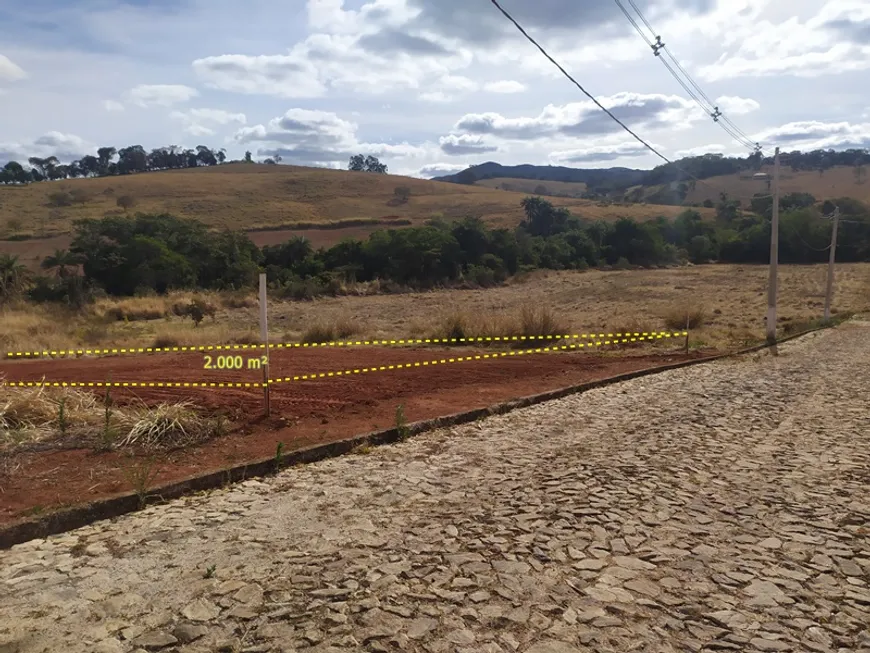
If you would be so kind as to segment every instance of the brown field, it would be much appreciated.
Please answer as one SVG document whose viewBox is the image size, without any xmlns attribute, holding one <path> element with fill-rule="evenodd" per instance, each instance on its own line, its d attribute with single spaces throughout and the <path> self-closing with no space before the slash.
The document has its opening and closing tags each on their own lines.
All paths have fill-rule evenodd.
<svg viewBox="0 0 870 653">
<path fill-rule="evenodd" d="M 461 318 L 469 335 L 510 335 L 520 330 L 517 318 L 524 306 L 546 306 L 558 319 L 560 329 L 572 334 L 600 330 L 665 328 L 665 318 L 688 309 L 701 309 L 706 317 L 704 327 L 693 330 L 693 338 L 706 346 L 721 348 L 763 337 L 766 302 L 767 266 L 708 265 L 656 270 L 564 272 L 539 271 L 501 287 L 479 290 L 449 290 L 401 294 L 380 294 L 376 283 L 349 287 L 346 295 L 305 302 L 270 300 L 270 337 L 273 342 L 297 341 L 312 330 L 330 330 L 362 338 L 434 337 L 446 330 L 444 326 Z M 77 346 L 131 346 L 196 345 L 257 341 L 256 293 L 241 294 L 175 293 L 166 297 L 150 297 L 100 301 L 85 314 L 61 316 L 61 309 L 27 304 L 0 311 L 4 328 L 0 336 L 0 352 L 67 348 Z M 826 265 L 793 266 L 782 265 L 779 272 L 779 328 L 820 318 L 822 312 Z M 858 312 L 870 309 L 870 264 L 838 264 L 833 308 L 843 312 Z M 219 309 L 214 320 L 208 318 L 199 327 L 168 314 L 173 303 L 189 301 L 194 295 L 204 297 Z"/>
<path fill-rule="evenodd" d="M 570 182 L 548 181 L 508 178 L 494 178 L 476 181 L 475 185 L 494 189 L 511 189 L 516 192 L 533 193 L 538 186 L 543 185 L 547 190 L 546 195 L 572 197 L 579 197 L 586 189 L 586 184 L 581 182 Z"/>
<path fill-rule="evenodd" d="M 212 227 L 226 227 L 244 230 L 273 227 L 277 229 L 301 222 L 324 223 L 363 218 L 368 219 L 402 218 L 420 222 L 433 218 L 454 219 L 472 215 L 481 217 L 494 226 L 515 226 L 522 218 L 521 200 L 527 194 L 474 186 L 468 186 L 389 175 L 379 175 L 301 167 L 233 164 L 207 168 L 154 172 L 118 177 L 68 180 L 60 182 L 38 183 L 22 187 L 0 186 L 0 238 L 13 235 L 8 221 L 17 220 L 23 225 L 17 235 L 50 236 L 68 233 L 74 219 L 124 213 L 116 205 L 117 196 L 132 195 L 137 202 L 130 212 L 169 212 L 179 216 L 195 218 Z M 568 207 L 577 214 L 592 218 L 613 219 L 624 216 L 642 219 L 661 215 L 673 217 L 682 209 L 676 207 L 645 205 L 608 205 L 571 198 L 553 198 L 553 204 Z M 89 197 L 85 203 L 63 208 L 50 208 L 48 197 L 53 191 L 74 189 L 86 189 Z M 400 186 L 411 188 L 410 200 L 402 205 L 394 202 L 394 189 Z"/>
<path fill-rule="evenodd" d="M 870 182 L 856 183 L 853 168 L 842 166 L 829 169 L 821 175 L 816 171 L 793 172 L 783 163 L 780 172 L 780 194 L 795 192 L 806 192 L 811 194 L 818 200 L 840 197 L 850 197 L 865 202 L 870 202 Z M 752 179 L 750 175 L 741 175 L 737 174 L 710 178 L 696 184 L 694 190 L 689 193 L 686 199 L 686 203 L 699 203 L 707 199 L 718 202 L 720 192 L 726 192 L 732 198 L 741 198 L 746 206 L 754 194 L 769 192 L 765 181 Z M 773 166 L 764 166 L 760 171 L 773 176 Z"/>
</svg>

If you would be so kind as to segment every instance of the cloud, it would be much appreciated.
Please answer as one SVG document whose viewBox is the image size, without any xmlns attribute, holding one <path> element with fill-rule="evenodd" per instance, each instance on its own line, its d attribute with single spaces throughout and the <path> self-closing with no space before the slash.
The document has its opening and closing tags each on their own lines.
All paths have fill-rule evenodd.
<svg viewBox="0 0 870 653">
<path fill-rule="evenodd" d="M 446 96 L 466 89 L 450 86 L 456 77 L 455 72 L 472 64 L 473 54 L 468 50 L 409 29 L 396 30 L 408 19 L 408 11 L 392 17 L 389 7 L 394 9 L 403 3 L 392 0 L 376 0 L 365 5 L 362 13 L 344 11 L 334 2 L 316 2 L 315 14 L 330 31 L 311 34 L 284 53 L 259 55 L 225 54 L 196 59 L 192 64 L 194 72 L 208 87 L 227 91 L 290 98 L 315 98 L 325 96 L 332 90 L 373 95 L 400 89 L 413 89 L 430 94 L 441 93 Z M 325 14 L 332 16 L 332 22 L 323 18 Z"/>
<path fill-rule="evenodd" d="M 345 162 L 354 154 L 363 153 L 379 157 L 387 156 L 400 158 L 418 156 L 425 153 L 426 149 L 408 143 L 394 144 L 360 142 L 356 135 L 357 125 L 330 112 L 295 108 L 287 111 L 284 115 L 270 120 L 268 124 L 242 128 L 235 133 L 234 140 L 240 144 L 262 144 L 257 154 L 269 156 L 279 155 L 287 162 L 303 165 L 332 166 L 340 162 Z"/>
<path fill-rule="evenodd" d="M 833 149 L 866 148 L 870 147 L 870 123 L 829 122 L 815 121 L 800 121 L 789 123 L 760 132 L 755 139 L 761 142 L 774 142 L 784 149 L 799 149 L 805 151 L 817 149 Z"/>
<path fill-rule="evenodd" d="M 819 7 L 816 14 L 803 21 L 794 16 L 777 23 L 766 20 L 754 20 L 742 24 L 738 30 L 732 30 L 736 50 L 723 53 L 715 63 L 701 67 L 700 75 L 711 82 L 741 77 L 765 77 L 787 75 L 807 78 L 865 70 L 870 68 L 870 5 L 852 0 L 828 0 Z"/>
<path fill-rule="evenodd" d="M 750 98 L 744 98 L 736 96 L 721 96 L 716 99 L 716 106 L 725 114 L 729 116 L 736 115 L 742 115 L 750 113 L 759 109 L 761 104 Z"/>
<path fill-rule="evenodd" d="M 129 101 L 141 107 L 163 106 L 168 107 L 186 102 L 199 95 L 197 89 L 182 85 L 139 85 L 127 92 L 126 97 Z"/>
<path fill-rule="evenodd" d="M 426 84 L 427 91 L 419 95 L 419 99 L 432 102 L 440 102 L 444 103 L 454 101 L 460 95 L 464 93 L 476 90 L 478 88 L 478 84 L 465 76 L 445 75 L 432 83 Z"/>
<path fill-rule="evenodd" d="M 233 124 L 244 125 L 248 122 L 244 113 L 233 113 L 219 109 L 201 108 L 195 108 L 184 111 L 174 111 L 170 113 L 170 117 L 183 123 L 185 131 L 194 136 L 210 136 L 216 134 L 215 130 L 208 126 L 209 124 L 223 126 Z"/>
<path fill-rule="evenodd" d="M 439 144 L 440 148 L 445 154 L 457 156 L 498 151 L 499 147 L 488 144 L 479 136 L 464 134 L 452 134 L 439 138 Z"/>
<path fill-rule="evenodd" d="M 734 146 L 727 146 L 719 144 L 710 144 L 708 145 L 688 148 L 676 151 L 674 157 L 679 158 L 702 156 L 706 154 L 714 154 L 733 155 L 735 151 Z"/>
<path fill-rule="evenodd" d="M 117 112 L 124 111 L 124 107 L 123 104 L 115 100 L 106 100 L 103 102 L 103 106 L 106 111 L 113 112 Z"/>
<path fill-rule="evenodd" d="M 0 54 L 0 81 L 17 81 L 26 78 L 27 76 L 24 70 L 4 55 Z"/>
<path fill-rule="evenodd" d="M 68 162 L 95 151 L 95 145 L 76 135 L 54 131 L 50 131 L 37 138 L 26 142 L 10 143 L 0 143 L 0 162 L 15 160 L 24 163 L 31 157 L 41 157 L 56 156 L 61 162 Z"/>
<path fill-rule="evenodd" d="M 409 28 L 426 30 L 480 46 L 492 46 L 516 38 L 518 32 L 490 2 L 469 2 L 465 0 L 408 0 L 407 4 L 417 12 L 413 20 L 408 23 Z M 630 29 L 614 4 L 597 0 L 538 0 L 534 3 L 522 2 L 502 3 L 519 23 L 531 31 L 539 30 L 553 37 L 564 38 L 599 33 L 605 28 L 626 30 Z M 655 9 L 677 10 L 698 14 L 710 11 L 715 5 L 715 0 L 672 0 L 667 3 L 638 0 L 637 4 L 653 22 L 662 15 L 660 11 L 649 11 L 652 4 Z"/>
<path fill-rule="evenodd" d="M 468 166 L 461 164 L 437 163 L 428 164 L 419 168 L 413 176 L 429 179 L 436 177 L 444 176 L 456 173 L 468 167 Z"/>
<path fill-rule="evenodd" d="M 501 80 L 488 83 L 484 85 L 484 90 L 488 92 L 505 94 L 520 93 L 526 90 L 526 86 L 517 81 L 511 80 Z"/>
<path fill-rule="evenodd" d="M 557 151 L 550 154 L 551 161 L 560 164 L 574 164 L 607 161 L 623 158 L 643 156 L 648 154 L 649 150 L 641 144 L 635 141 L 631 141 L 609 145 L 603 145 L 569 150 Z"/>
<path fill-rule="evenodd" d="M 509 140 L 534 140 L 558 137 L 583 137 L 608 135 L 621 131 L 621 127 L 591 102 L 579 102 L 560 106 L 549 105 L 536 117 L 507 118 L 497 113 L 467 114 L 456 123 L 454 130 L 470 134 L 489 135 Z M 701 119 L 706 115 L 694 103 L 681 97 L 655 94 L 619 93 L 613 96 L 598 99 L 614 115 L 630 127 L 641 125 L 647 130 L 668 127 L 672 129 L 683 127 L 689 122 Z"/>
<path fill-rule="evenodd" d="M 193 70 L 209 87 L 236 93 L 271 95 L 288 98 L 316 98 L 325 94 L 327 88 L 318 78 L 317 70 L 312 64 L 292 55 L 261 55 L 255 56 L 226 54 L 198 59 L 193 62 Z"/>
</svg>

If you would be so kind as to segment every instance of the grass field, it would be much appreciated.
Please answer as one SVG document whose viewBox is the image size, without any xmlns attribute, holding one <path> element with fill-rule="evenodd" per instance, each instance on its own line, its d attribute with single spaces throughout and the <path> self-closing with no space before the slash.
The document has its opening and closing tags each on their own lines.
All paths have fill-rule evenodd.
<svg viewBox="0 0 870 653">
<path fill-rule="evenodd" d="M 585 332 L 604 329 L 625 330 L 678 328 L 687 311 L 703 317 L 704 326 L 693 330 L 693 340 L 703 346 L 730 347 L 763 339 L 767 275 L 767 266 L 708 265 L 662 270 L 563 272 L 539 272 L 503 287 L 481 290 L 454 290 L 390 295 L 365 293 L 377 290 L 367 285 L 348 290 L 356 294 L 307 302 L 270 302 L 270 337 L 273 342 L 361 337 L 366 338 L 444 337 L 459 327 L 469 336 L 511 335 L 529 330 L 521 324 L 523 311 L 529 307 L 546 307 L 558 324 L 547 331 Z M 59 309 L 29 305 L 7 308 L 0 313 L 4 328 L 0 336 L 0 351 L 58 349 L 73 346 L 162 346 L 257 342 L 257 308 L 255 293 L 227 295 L 203 294 L 218 310 L 214 320 L 207 318 L 200 326 L 170 315 L 172 304 L 191 300 L 193 293 L 102 301 L 83 315 L 61 315 Z M 785 331 L 822 316 L 826 265 L 809 266 L 780 266 L 779 326 Z M 870 310 L 870 264 L 839 264 L 834 308 L 843 313 Z"/>
<path fill-rule="evenodd" d="M 782 165 L 780 173 L 780 194 L 795 192 L 808 192 L 818 200 L 840 197 L 850 197 L 865 202 L 870 202 L 870 182 L 856 183 L 854 168 L 841 166 L 827 170 L 821 175 L 816 171 L 793 172 L 786 165 Z M 710 178 L 696 184 L 694 190 L 690 191 L 686 199 L 688 203 L 703 202 L 706 198 L 715 202 L 719 200 L 719 193 L 724 191 L 733 199 L 741 198 L 746 206 L 753 194 L 769 192 L 766 181 L 753 179 L 748 175 L 735 174 Z M 773 176 L 773 166 L 764 166 L 760 171 Z"/>
<path fill-rule="evenodd" d="M 68 233 L 74 219 L 124 213 L 116 204 L 118 196 L 131 195 L 137 202 L 130 212 L 167 212 L 199 220 L 210 226 L 243 229 L 279 228 L 302 222 L 323 223 L 352 219 L 409 219 L 416 223 L 432 218 L 454 219 L 472 215 L 481 217 L 494 226 L 514 226 L 523 218 L 520 202 L 526 193 L 393 176 L 290 166 L 233 164 L 207 168 L 154 172 L 118 177 L 71 180 L 33 184 L 21 187 L 0 186 L 0 239 L 16 235 L 49 236 Z M 649 205 L 607 205 L 571 198 L 552 198 L 553 203 L 590 218 L 614 219 L 623 215 L 639 219 L 676 215 L 681 208 Z M 59 190 L 84 189 L 87 199 L 82 203 L 56 209 L 49 205 L 49 195 Z M 408 202 L 396 203 L 393 191 L 401 185 L 412 191 Z M 16 220 L 21 224 L 15 235 L 12 229 Z"/>
</svg>

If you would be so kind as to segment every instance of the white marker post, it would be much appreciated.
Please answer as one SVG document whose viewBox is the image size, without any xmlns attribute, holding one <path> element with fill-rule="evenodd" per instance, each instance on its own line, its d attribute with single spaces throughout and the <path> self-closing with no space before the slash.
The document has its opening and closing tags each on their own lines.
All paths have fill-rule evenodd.
<svg viewBox="0 0 870 653">
<path fill-rule="evenodd" d="M 264 394 L 264 412 L 266 417 L 270 416 L 269 358 L 268 324 L 267 321 L 267 295 L 266 274 L 262 272 L 259 276 L 259 297 L 260 319 L 260 333 L 264 348 L 265 363 L 262 367 L 263 372 Z"/>
</svg>

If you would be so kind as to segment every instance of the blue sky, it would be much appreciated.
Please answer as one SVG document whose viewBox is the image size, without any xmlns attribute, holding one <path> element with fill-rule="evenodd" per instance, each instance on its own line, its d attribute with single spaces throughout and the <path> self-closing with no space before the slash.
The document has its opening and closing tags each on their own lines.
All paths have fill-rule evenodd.
<svg viewBox="0 0 870 653">
<path fill-rule="evenodd" d="M 67 161 L 106 145 L 168 145 L 225 147 L 231 159 L 251 150 L 257 159 L 280 153 L 286 163 L 343 167 L 354 152 L 375 154 L 396 173 L 430 176 L 489 160 L 584 167 L 652 167 L 660 161 L 610 124 L 485 0 L 125 0 L 51 0 L 0 8 L 0 161 L 54 154 Z M 870 147 L 870 4 L 862 0 L 752 0 L 636 0 L 638 6 L 672 52 L 724 114 L 767 149 L 779 144 L 783 149 Z M 606 0 L 502 0 L 502 4 L 588 89 L 669 158 L 697 152 L 749 153 L 709 119 L 656 59 L 614 4 Z"/>
</svg>

